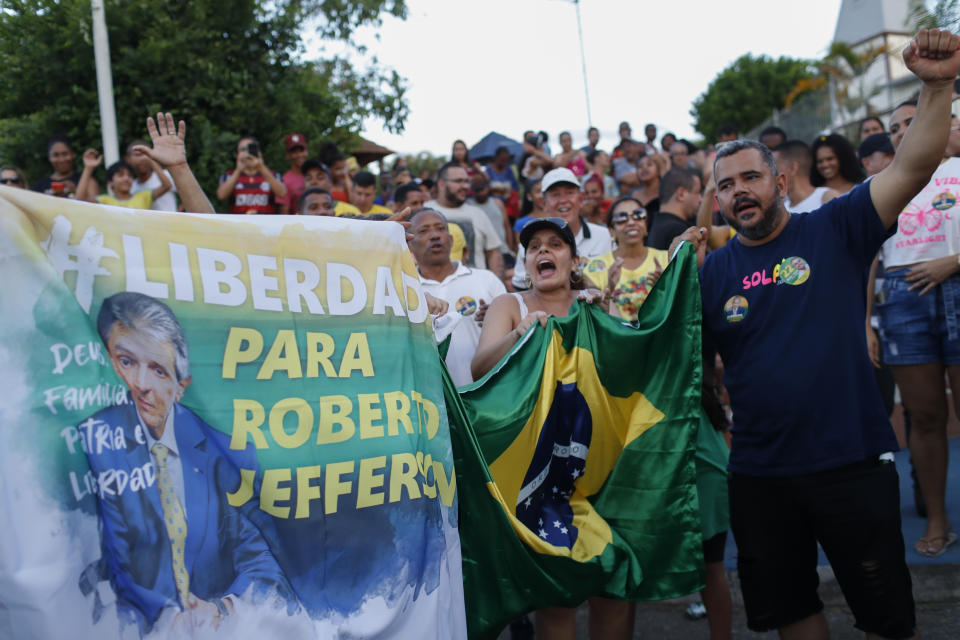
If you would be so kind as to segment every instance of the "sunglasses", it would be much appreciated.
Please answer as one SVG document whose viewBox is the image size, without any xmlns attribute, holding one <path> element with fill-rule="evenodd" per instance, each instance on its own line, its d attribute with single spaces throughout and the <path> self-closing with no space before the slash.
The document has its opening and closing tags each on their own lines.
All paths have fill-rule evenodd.
<svg viewBox="0 0 960 640">
<path fill-rule="evenodd" d="M 20 179 L 15 177 L 11 178 L 0 178 L 0 184 L 20 184 Z"/>
<path fill-rule="evenodd" d="M 614 224 L 621 224 L 626 222 L 631 217 L 636 221 L 646 220 L 647 216 L 647 212 L 643 209 L 636 209 L 630 212 L 618 212 L 614 214 L 611 219 Z"/>
</svg>

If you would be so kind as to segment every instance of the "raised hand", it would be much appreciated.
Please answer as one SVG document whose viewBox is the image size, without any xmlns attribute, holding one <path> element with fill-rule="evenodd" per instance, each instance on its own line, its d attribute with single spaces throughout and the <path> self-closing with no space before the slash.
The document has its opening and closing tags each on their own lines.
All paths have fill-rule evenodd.
<svg viewBox="0 0 960 640">
<path fill-rule="evenodd" d="M 647 275 L 647 281 L 648 287 L 652 288 L 656 283 L 659 279 L 662 274 L 663 269 L 656 257 L 654 257 L 655 270 Z"/>
<path fill-rule="evenodd" d="M 623 262 L 624 262 L 622 258 L 616 258 L 608 270 L 607 278 L 608 282 L 607 286 L 604 292 L 606 294 L 612 295 L 618 285 L 621 274 Z"/>
<path fill-rule="evenodd" d="M 915 74 L 918 78 L 927 83 L 948 84 L 952 83 L 960 70 L 960 37 L 946 30 L 934 29 L 924 29 L 919 31 L 903 51 L 903 60 L 908 69 Z"/>
<path fill-rule="evenodd" d="M 85 168 L 93 169 L 100 165 L 103 161 L 103 156 L 94 149 L 91 148 L 85 151 L 82 157 Z"/>
<path fill-rule="evenodd" d="M 171 113 L 157 113 L 156 124 L 151 117 L 147 117 L 147 128 L 153 144 L 153 148 L 142 145 L 136 145 L 132 150 L 143 153 L 166 169 L 187 163 L 185 147 L 186 123 L 182 120 L 175 126 L 173 117 Z"/>
</svg>

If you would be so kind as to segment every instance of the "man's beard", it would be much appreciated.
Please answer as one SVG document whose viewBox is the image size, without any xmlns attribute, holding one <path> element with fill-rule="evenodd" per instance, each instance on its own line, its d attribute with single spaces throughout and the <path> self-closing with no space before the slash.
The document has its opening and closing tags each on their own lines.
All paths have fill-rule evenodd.
<svg viewBox="0 0 960 640">
<path fill-rule="evenodd" d="M 465 198 L 459 198 L 451 189 L 445 189 L 445 199 L 455 207 L 458 207 L 464 204 L 466 200 Z"/>
<path fill-rule="evenodd" d="M 772 233 L 777 223 L 778 214 L 781 208 L 781 198 L 778 192 L 767 209 L 762 210 L 760 223 L 750 227 L 742 226 L 736 216 L 736 212 L 740 205 L 748 202 L 753 203 L 759 208 L 761 203 L 755 199 L 746 197 L 739 198 L 733 202 L 732 216 L 723 215 L 731 227 L 744 237 L 751 240 L 762 240 Z"/>
</svg>

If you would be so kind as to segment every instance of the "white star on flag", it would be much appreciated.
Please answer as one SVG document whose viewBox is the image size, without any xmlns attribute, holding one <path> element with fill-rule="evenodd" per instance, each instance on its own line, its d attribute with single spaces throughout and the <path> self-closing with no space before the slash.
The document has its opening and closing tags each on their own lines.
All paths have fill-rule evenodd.
<svg viewBox="0 0 960 640">
<path fill-rule="evenodd" d="M 547 533 L 545 530 L 541 529 L 540 528 L 539 535 L 540 537 L 544 539 L 548 538 L 547 537 Z"/>
<path fill-rule="evenodd" d="M 562 524 L 559 520 L 555 520 L 553 524 L 554 524 L 555 528 L 559 528 L 563 525 Z"/>
</svg>

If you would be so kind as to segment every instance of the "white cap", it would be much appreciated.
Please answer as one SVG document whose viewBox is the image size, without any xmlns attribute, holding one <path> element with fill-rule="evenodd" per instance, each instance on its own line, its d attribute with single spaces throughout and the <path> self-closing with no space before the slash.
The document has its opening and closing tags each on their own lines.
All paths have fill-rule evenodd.
<svg viewBox="0 0 960 640">
<path fill-rule="evenodd" d="M 562 183 L 568 183 L 580 189 L 581 185 L 574 173 L 569 168 L 556 168 L 545 174 L 541 182 L 541 189 L 542 193 L 546 193 L 552 186 Z"/>
</svg>

